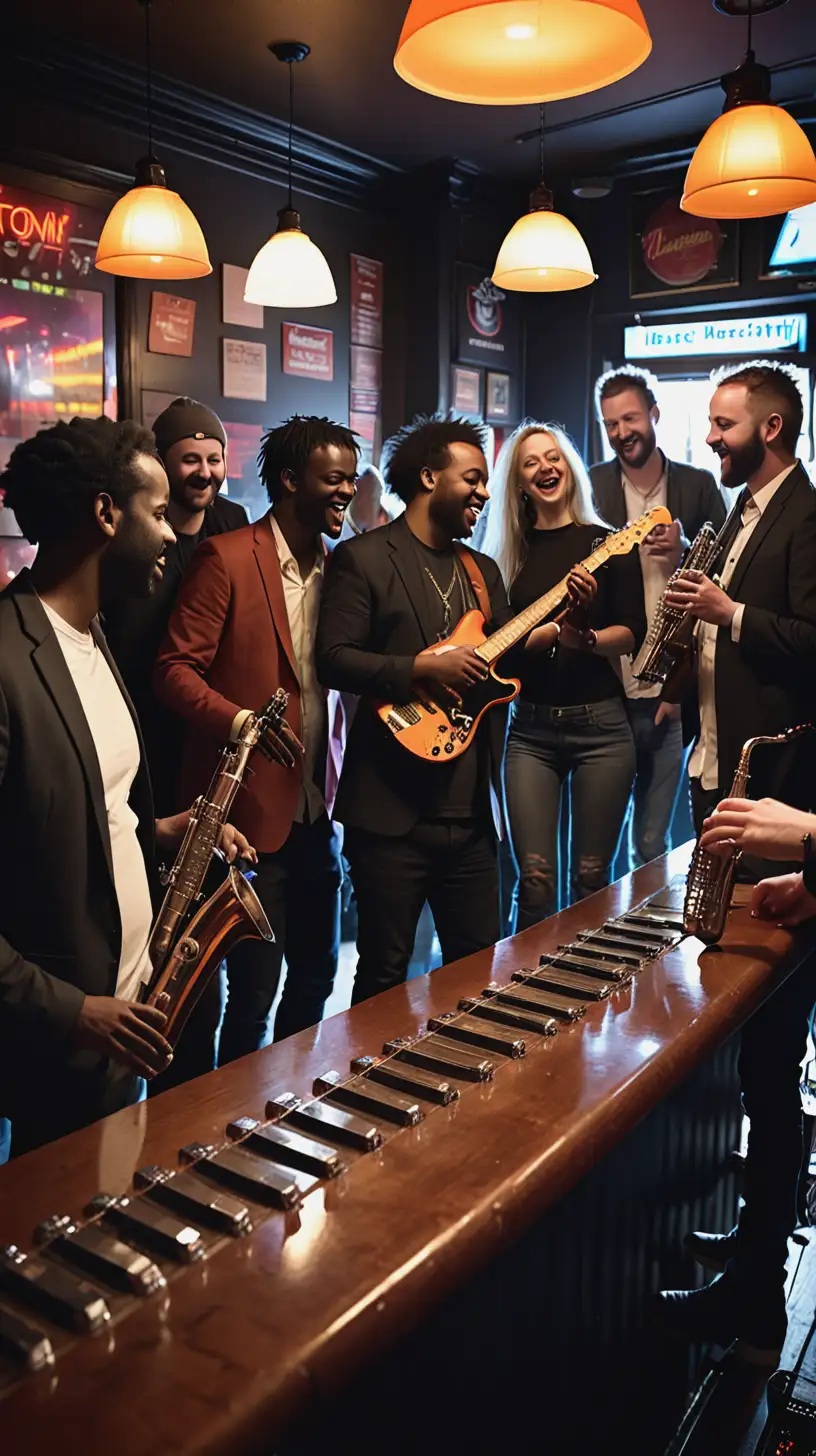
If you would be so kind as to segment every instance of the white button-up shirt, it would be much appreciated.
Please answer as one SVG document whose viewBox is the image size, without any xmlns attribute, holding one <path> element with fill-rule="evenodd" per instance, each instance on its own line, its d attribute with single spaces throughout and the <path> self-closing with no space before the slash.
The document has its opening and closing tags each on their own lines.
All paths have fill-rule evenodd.
<svg viewBox="0 0 816 1456">
<path fill-rule="evenodd" d="M 303 761 L 303 783 L 295 817 L 296 822 L 313 821 L 326 811 L 324 798 L 315 781 L 317 758 L 327 719 L 326 697 L 317 679 L 315 656 L 315 640 L 322 588 L 325 553 L 320 550 L 314 565 L 305 580 L 274 516 L 271 512 L 268 517 L 275 541 L 280 565 L 285 602 L 300 691 L 301 719 L 301 737 L 305 751 Z"/>
<path fill-rule="evenodd" d="M 647 629 L 651 626 L 659 602 L 674 568 L 670 558 L 653 556 L 642 544 L 638 549 L 644 589 L 644 599 Z M 637 490 L 622 471 L 621 478 L 625 501 L 627 523 L 631 523 L 648 510 L 667 504 L 667 472 L 666 467 L 652 491 L 645 494 Z M 634 678 L 629 657 L 623 656 L 620 660 L 623 685 L 627 698 L 635 699 L 656 697 L 662 690 L 661 684 L 651 684 Z"/>
<path fill-rule="evenodd" d="M 711 790 L 721 787 L 718 781 L 718 761 L 715 676 L 716 647 L 719 627 L 699 620 L 695 630 L 698 647 L 698 668 L 700 723 L 700 734 L 689 764 L 689 777 L 700 778 L 702 789 Z M 719 576 L 720 584 L 726 592 L 741 555 L 773 496 L 795 466 L 796 461 L 750 497 L 742 509 L 740 526 Z M 745 605 L 739 603 L 732 619 L 730 630 L 732 642 L 739 642 Z"/>
</svg>

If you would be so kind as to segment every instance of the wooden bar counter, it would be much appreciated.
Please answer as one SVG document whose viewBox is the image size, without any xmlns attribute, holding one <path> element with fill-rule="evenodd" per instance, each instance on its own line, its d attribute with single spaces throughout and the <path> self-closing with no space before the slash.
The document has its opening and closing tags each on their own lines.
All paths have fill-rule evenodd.
<svg viewBox="0 0 816 1456">
<path fill-rule="evenodd" d="M 809 953 L 808 940 L 752 920 L 746 908 L 735 908 L 721 947 L 704 953 L 699 942 L 686 939 L 552 1038 L 531 1038 L 527 1056 L 501 1064 L 493 1081 L 468 1084 L 452 1105 L 430 1107 L 421 1125 L 394 1130 L 377 1153 L 347 1158 L 348 1170 L 310 1192 L 297 1213 L 266 1210 L 249 1237 L 221 1240 L 206 1259 L 169 1273 L 166 1294 L 122 1309 L 99 1337 L 62 1336 L 53 1367 L 9 1381 L 0 1403 L 0 1450 L 4 1456 L 151 1456 L 155 1453 L 293 1453 L 354 1450 L 375 1439 L 392 1452 L 495 1450 L 564 1453 L 623 1450 L 658 1456 L 686 1392 L 687 1354 L 670 1352 L 644 1324 L 643 1297 L 662 1283 L 694 1282 L 677 1250 L 687 1226 L 728 1227 L 737 1194 L 727 1158 L 739 1137 L 733 1032 Z M 287 1091 L 308 1099 L 315 1078 L 333 1068 L 347 1078 L 351 1060 L 398 1036 L 415 1036 L 424 1024 L 566 941 L 643 901 L 686 872 L 686 848 L 491 950 L 407 983 L 315 1028 L 0 1168 L 0 1242 L 31 1251 L 34 1225 L 58 1213 L 77 1217 L 95 1193 L 132 1194 L 133 1172 L 153 1163 L 176 1169 L 183 1144 L 224 1144 L 226 1124 L 243 1115 L 265 1122 L 267 1101 Z"/>
</svg>

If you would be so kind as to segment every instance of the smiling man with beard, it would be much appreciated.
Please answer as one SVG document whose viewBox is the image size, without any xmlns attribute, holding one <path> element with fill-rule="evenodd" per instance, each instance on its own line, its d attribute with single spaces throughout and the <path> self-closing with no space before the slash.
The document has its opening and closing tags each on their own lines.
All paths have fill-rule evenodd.
<svg viewBox="0 0 816 1456">
<path fill-rule="evenodd" d="M 335 548 L 319 622 L 317 660 L 320 680 L 326 687 L 360 696 L 360 702 L 349 733 L 334 813 L 344 828 L 344 850 L 350 864 L 358 909 L 358 963 L 353 996 L 356 1003 L 405 979 L 420 913 L 428 899 L 446 962 L 493 944 L 499 936 L 498 880 L 495 833 L 491 813 L 491 785 L 498 790 L 506 717 L 498 707 L 487 713 L 469 749 L 450 763 L 425 763 L 408 754 L 379 722 L 374 708 L 379 700 L 406 702 L 424 685 L 456 692 L 484 675 L 485 667 L 472 647 L 458 647 L 438 655 L 431 649 L 450 634 L 463 613 L 479 605 L 492 631 L 510 619 L 509 605 L 497 564 L 480 553 L 470 552 L 467 566 L 454 544 L 470 536 L 488 497 L 483 432 L 465 420 L 419 419 L 389 441 L 386 477 L 389 488 L 407 504 L 404 515 Z M 482 581 L 477 602 L 471 569 Z"/>
<path fill-rule="evenodd" d="M 278 1040 L 319 1022 L 336 973 L 339 944 L 340 857 L 324 798 L 327 743 L 326 700 L 316 677 L 314 647 L 326 554 L 322 536 L 338 539 L 354 494 L 358 455 L 355 437 L 349 429 L 324 418 L 295 416 L 265 435 L 257 463 L 272 506 L 256 524 L 203 541 L 187 571 L 158 661 L 153 683 L 163 703 L 187 725 L 182 777 L 183 793 L 208 782 L 223 743 L 281 686 L 289 695 L 287 720 L 302 743 L 288 767 L 256 757 L 251 778 L 236 801 L 235 816 L 260 853 L 255 887 L 275 933 L 275 944 L 247 940 L 229 955 L 227 1000 L 219 1046 L 219 1066 L 262 1047 L 285 953 L 288 973 L 274 1028 Z M 217 1016 L 201 1049 L 212 1066 Z"/>
<path fill-rule="evenodd" d="M 596 409 L 616 459 L 594 465 L 589 472 L 598 512 L 614 527 L 621 528 L 651 507 L 666 506 L 674 519 L 671 527 L 658 526 L 638 550 L 647 620 L 650 626 L 669 578 L 680 562 L 685 543 L 692 541 L 707 520 L 718 531 L 727 516 L 723 497 L 710 472 L 667 459 L 657 445 L 656 430 L 660 417 L 653 378 L 636 369 L 624 368 L 603 375 L 596 385 Z M 679 707 L 656 701 L 661 688 L 633 678 L 630 661 L 623 657 L 621 667 L 626 707 L 635 743 L 637 765 L 631 805 L 631 841 L 635 867 L 667 852 L 675 801 L 683 767 L 683 738 Z"/>
<path fill-rule="evenodd" d="M 40 432 L 15 448 L 2 481 L 6 503 L 39 555 L 0 595 L 0 1117 L 11 1118 L 12 1154 L 19 1154 L 138 1100 L 143 1083 L 166 1066 L 171 1050 L 162 1033 L 165 1016 L 140 1002 L 140 990 L 152 971 L 148 950 L 157 849 L 172 858 L 190 816 L 156 820 L 138 723 L 97 621 L 100 606 L 131 594 L 147 598 L 160 582 L 164 557 L 175 538 L 166 518 L 169 485 L 149 432 L 131 422 L 77 419 Z M 222 844 L 234 856 L 237 836 L 229 829 Z"/>
<path fill-rule="evenodd" d="M 711 401 L 708 443 L 720 459 L 723 486 L 744 486 L 727 525 L 716 580 L 695 572 L 679 578 L 668 600 L 697 619 L 701 732 L 690 763 L 696 827 L 729 792 L 741 747 L 750 736 L 772 734 L 813 719 L 816 712 L 816 493 L 795 455 L 804 409 L 797 385 L 782 367 L 758 361 L 722 377 Z M 788 1241 L 796 1220 L 796 1188 L 803 1157 L 800 1064 L 805 1051 L 810 1013 L 816 997 L 816 961 L 810 960 L 759 1009 L 743 1030 L 739 1064 L 744 1110 L 751 1121 L 738 1226 L 728 1234 L 689 1234 L 687 1252 L 721 1276 L 699 1292 L 669 1291 L 659 1296 L 657 1315 L 664 1327 L 692 1341 L 711 1340 L 727 1346 L 736 1338 L 746 1358 L 772 1366 L 777 1363 L 786 1332 L 784 1283 Z M 770 796 L 806 812 L 815 806 L 812 744 L 805 738 L 791 748 L 759 750 L 752 759 L 751 798 Z M 774 868 L 746 856 L 740 864 L 754 879 Z M 799 845 L 799 864 L 811 847 L 806 825 L 806 842 Z M 763 896 L 755 891 L 754 905 L 763 914 Z"/>
</svg>

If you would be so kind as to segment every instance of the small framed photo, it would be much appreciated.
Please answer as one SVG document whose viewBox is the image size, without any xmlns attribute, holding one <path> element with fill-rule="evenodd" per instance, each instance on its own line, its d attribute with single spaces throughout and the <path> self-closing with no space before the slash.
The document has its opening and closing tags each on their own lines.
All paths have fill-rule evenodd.
<svg viewBox="0 0 816 1456">
<path fill-rule="evenodd" d="M 510 386 L 511 382 L 509 374 L 488 371 L 486 377 L 486 395 L 485 418 L 489 421 L 507 421 L 510 417 Z"/>
<path fill-rule="evenodd" d="M 466 416 L 482 417 L 482 371 L 475 369 L 454 365 L 452 371 L 451 406 L 453 411 Z"/>
</svg>

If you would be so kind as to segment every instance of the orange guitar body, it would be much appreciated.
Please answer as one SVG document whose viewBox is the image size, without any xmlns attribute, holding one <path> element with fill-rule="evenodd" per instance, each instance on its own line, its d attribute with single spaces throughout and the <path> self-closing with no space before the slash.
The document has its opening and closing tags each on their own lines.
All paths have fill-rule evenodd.
<svg viewBox="0 0 816 1456">
<path fill-rule="evenodd" d="M 382 704 L 377 709 L 378 715 L 399 742 L 416 757 L 436 763 L 450 761 L 462 754 L 473 740 L 482 717 L 494 705 L 511 702 L 521 689 L 518 679 L 501 679 L 490 666 L 485 681 L 471 685 L 454 704 L 443 689 L 438 689 L 438 697 L 423 693 L 408 704 Z M 450 637 L 431 649 L 439 654 L 463 646 L 478 647 L 485 642 L 484 617 L 479 610 L 471 610 L 462 617 Z"/>
</svg>

